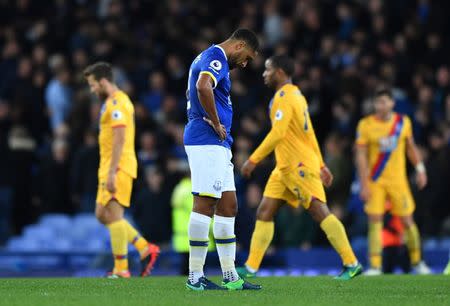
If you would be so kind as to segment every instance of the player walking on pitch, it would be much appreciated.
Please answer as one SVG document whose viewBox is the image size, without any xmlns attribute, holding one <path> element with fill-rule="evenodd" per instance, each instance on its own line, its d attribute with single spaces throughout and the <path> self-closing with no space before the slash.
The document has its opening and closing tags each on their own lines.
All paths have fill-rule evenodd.
<svg viewBox="0 0 450 306">
<path fill-rule="evenodd" d="M 270 244 L 274 234 L 274 217 L 279 209 L 285 202 L 294 207 L 301 205 L 309 212 L 314 220 L 319 223 L 331 244 L 341 257 L 344 267 L 337 279 L 346 280 L 353 278 L 362 272 L 362 268 L 354 254 L 342 224 L 328 209 L 323 185 L 330 186 L 334 177 L 324 163 L 322 157 L 311 122 L 305 97 L 301 93 L 297 86 L 293 85 L 291 78 L 294 72 L 294 62 L 288 56 L 274 56 L 266 60 L 263 76 L 265 84 L 277 91 L 270 103 L 270 117 L 272 124 L 271 130 L 259 146 L 244 164 L 241 171 L 245 177 L 249 177 L 259 162 L 275 150 L 276 165 L 266 185 L 263 197 L 257 211 L 257 219 L 252 237 L 249 256 L 244 266 L 237 269 L 241 277 L 254 277 Z"/>
<path fill-rule="evenodd" d="M 98 62 L 84 69 L 84 75 L 89 85 L 91 92 L 95 93 L 101 101 L 104 101 L 101 111 L 99 124 L 100 130 L 99 134 L 100 164 L 98 172 L 98 188 L 95 211 L 97 219 L 109 229 L 114 260 L 114 268 L 108 277 L 113 278 L 130 278 L 130 273 L 128 267 L 128 243 L 132 243 L 140 253 L 142 267 L 141 276 L 149 275 L 159 253 L 159 247 L 146 241 L 124 218 L 124 209 L 129 207 L 133 181 L 137 175 L 137 163 L 134 145 L 135 137 L 134 108 L 128 96 L 116 86 L 113 80 L 112 68 L 108 63 Z"/>
<path fill-rule="evenodd" d="M 365 201 L 365 211 L 368 215 L 369 223 L 368 236 L 370 269 L 366 271 L 367 275 L 381 275 L 382 257 L 382 248 L 381 237 L 385 204 L 388 198 L 392 205 L 391 214 L 400 217 L 405 227 L 406 241 L 413 270 L 419 274 L 429 274 L 431 271 L 421 259 L 420 233 L 413 219 L 413 213 L 415 209 L 415 204 L 409 186 L 406 170 L 405 150 L 409 159 L 416 169 L 416 181 L 419 189 L 425 188 L 427 181 L 426 170 L 418 152 L 412 133 L 411 121 L 407 116 L 392 112 L 395 104 L 390 90 L 382 89 L 375 93 L 374 100 L 375 114 L 361 119 L 357 127 L 356 148 L 356 164 L 361 185 L 360 197 Z"/>
<path fill-rule="evenodd" d="M 193 290 L 209 290 L 226 289 L 231 290 L 254 289 L 260 289 L 260 286 L 250 284 L 241 279 L 237 273 L 235 267 L 236 240 L 234 232 L 234 226 L 237 207 L 231 149 L 232 139 L 230 134 L 232 119 L 232 105 L 230 97 L 231 83 L 229 75 L 230 70 L 237 67 L 244 68 L 257 56 L 258 40 L 254 33 L 245 29 L 238 29 L 225 41 L 217 45 L 213 45 L 197 56 L 190 67 L 187 94 L 187 106 L 188 122 L 185 128 L 184 142 L 191 172 L 194 201 L 188 229 L 190 246 L 189 269 L 189 277 L 186 284 L 187 288 Z M 207 279 L 204 275 L 203 268 L 207 253 L 209 227 L 214 214 L 214 221 L 213 232 L 223 274 L 222 286 L 217 285 Z"/>
</svg>

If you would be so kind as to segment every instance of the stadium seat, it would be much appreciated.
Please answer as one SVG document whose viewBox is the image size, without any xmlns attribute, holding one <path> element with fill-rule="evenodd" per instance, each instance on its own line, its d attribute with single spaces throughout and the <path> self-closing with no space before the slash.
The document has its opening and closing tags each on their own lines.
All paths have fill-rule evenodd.
<svg viewBox="0 0 450 306">
<path fill-rule="evenodd" d="M 450 250 L 450 237 L 446 238 L 444 238 L 440 241 L 440 245 L 439 243 L 441 249 Z"/>
<path fill-rule="evenodd" d="M 76 223 L 80 222 L 87 223 L 95 223 L 95 224 L 99 223 L 94 214 L 95 213 L 78 213 L 80 214 L 76 214 L 73 218 L 73 222 Z"/>
<path fill-rule="evenodd" d="M 46 241 L 42 246 L 42 251 L 55 252 L 67 252 L 72 250 L 72 242 L 70 239 L 64 238 L 59 238 L 48 241 Z"/>
<path fill-rule="evenodd" d="M 76 252 L 99 252 L 104 251 L 106 250 L 105 245 L 106 245 L 106 241 L 104 239 L 100 239 L 92 237 L 90 239 L 78 240 L 73 241 L 72 246 L 72 250 Z"/>
<path fill-rule="evenodd" d="M 39 225 L 30 225 L 25 227 L 22 237 L 25 239 L 30 240 L 34 240 L 40 242 L 48 241 L 56 238 L 57 233 L 52 227 L 44 226 L 37 224 Z"/>
<path fill-rule="evenodd" d="M 367 247 L 367 237 L 363 236 L 356 236 L 351 240 L 351 244 L 353 248 L 355 251 L 360 250 L 366 249 Z"/>
<path fill-rule="evenodd" d="M 423 242 L 423 249 L 429 251 L 431 251 L 439 249 L 439 244 L 438 240 L 433 238 L 429 238 Z"/>
<path fill-rule="evenodd" d="M 107 234 L 108 236 L 108 230 L 96 219 L 94 214 L 90 213 L 91 214 L 84 213 L 76 215 L 73 219 L 72 228 L 70 232 L 71 237 L 75 240 L 81 240 L 89 238 L 93 236 L 100 237 L 104 239 Z"/>
<path fill-rule="evenodd" d="M 36 252 L 41 251 L 41 246 L 40 242 L 34 239 L 25 239 L 21 237 L 14 237 L 7 241 L 6 250 L 14 252 Z"/>
<path fill-rule="evenodd" d="M 46 228 L 50 229 L 54 231 L 55 236 L 62 237 L 66 236 L 69 231 L 71 230 L 72 226 L 72 220 L 69 216 L 62 214 L 49 214 L 42 216 L 40 219 L 39 225 L 45 228 Z"/>
</svg>

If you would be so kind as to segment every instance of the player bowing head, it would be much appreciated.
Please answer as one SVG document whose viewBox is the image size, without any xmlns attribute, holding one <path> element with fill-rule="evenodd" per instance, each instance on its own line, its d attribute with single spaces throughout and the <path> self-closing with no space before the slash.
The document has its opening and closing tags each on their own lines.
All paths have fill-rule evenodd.
<svg viewBox="0 0 450 306">
<path fill-rule="evenodd" d="M 103 103 L 99 119 L 99 150 L 100 160 L 98 172 L 98 187 L 95 212 L 97 219 L 110 230 L 111 246 L 114 259 L 114 268 L 108 277 L 113 278 L 129 278 L 131 275 L 128 268 L 128 243 L 132 243 L 139 252 L 141 257 L 141 276 L 148 276 L 159 253 L 159 247 L 150 243 L 140 235 L 137 231 L 124 217 L 124 210 L 130 206 L 133 182 L 137 176 L 137 160 L 135 152 L 135 140 L 134 107 L 127 94 L 118 88 L 113 79 L 112 66 L 104 62 L 98 62 L 84 69 L 84 75 L 89 85 L 90 89 Z"/>
<path fill-rule="evenodd" d="M 256 35 L 248 29 L 237 29 L 228 39 L 221 43 L 212 45 L 197 56 L 193 61 L 190 67 L 186 93 L 188 122 L 184 132 L 184 143 L 191 172 L 193 201 L 193 206 L 188 227 L 190 244 L 189 277 L 186 283 L 186 287 L 191 290 L 219 290 L 223 289 L 234 290 L 259 290 L 261 286 L 250 284 L 239 277 L 235 268 L 236 238 L 234 232 L 234 224 L 237 211 L 237 202 L 231 149 L 233 141 L 231 130 L 233 115 L 233 105 L 231 95 L 231 80 L 229 71 L 235 67 L 245 68 L 251 60 L 256 57 L 259 44 Z M 223 275 L 223 284 L 219 286 L 210 281 L 205 277 L 203 269 L 208 248 L 210 222 L 214 215 L 214 222 L 213 231 Z"/>
<path fill-rule="evenodd" d="M 237 67 L 244 68 L 256 57 L 258 53 L 259 43 L 255 33 L 250 30 L 246 29 L 238 29 L 223 43 L 227 46 L 229 46 L 229 57 L 228 62 L 230 70 Z"/>
<path fill-rule="evenodd" d="M 111 64 L 104 62 L 99 62 L 87 67 L 84 71 L 84 75 L 89 85 L 91 93 L 94 93 L 102 102 L 108 98 L 108 90 L 114 86 L 113 74 Z"/>
</svg>

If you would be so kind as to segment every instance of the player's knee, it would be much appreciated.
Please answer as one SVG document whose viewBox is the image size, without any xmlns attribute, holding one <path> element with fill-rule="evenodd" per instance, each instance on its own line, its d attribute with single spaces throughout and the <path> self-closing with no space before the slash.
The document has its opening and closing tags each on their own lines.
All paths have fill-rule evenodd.
<svg viewBox="0 0 450 306">
<path fill-rule="evenodd" d="M 404 216 L 406 217 L 401 217 L 401 220 L 405 228 L 408 228 L 414 225 L 414 221 L 412 217 L 413 216 Z"/>
<path fill-rule="evenodd" d="M 314 221 L 320 224 L 324 219 L 330 215 L 330 213 L 331 212 L 327 211 L 309 210 L 311 216 Z"/>
<path fill-rule="evenodd" d="M 256 215 L 257 220 L 270 222 L 268 221 L 273 221 L 274 217 L 274 215 L 271 210 L 266 207 L 262 205 L 258 207 Z"/>
<path fill-rule="evenodd" d="M 96 209 L 95 213 L 97 220 L 101 223 L 105 225 L 108 224 L 107 211 L 103 209 Z"/>
<path fill-rule="evenodd" d="M 202 205 L 196 204 L 194 201 L 194 205 L 192 211 L 197 213 L 211 217 L 213 216 L 214 212 L 214 205 Z"/>
<path fill-rule="evenodd" d="M 237 214 L 237 205 L 230 205 L 224 206 L 226 205 L 220 205 L 216 207 L 215 214 L 222 216 L 229 217 L 235 217 Z"/>
<path fill-rule="evenodd" d="M 318 202 L 320 201 L 313 201 L 308 209 L 308 211 L 315 222 L 320 223 L 327 217 L 331 214 L 326 203 Z"/>
<path fill-rule="evenodd" d="M 101 224 L 105 225 L 109 223 L 107 220 L 107 217 L 102 213 L 98 213 L 100 214 L 96 214 L 97 219 Z"/>
<path fill-rule="evenodd" d="M 368 217 L 370 223 L 379 223 L 383 221 L 383 215 L 381 215 L 369 214 Z"/>
</svg>

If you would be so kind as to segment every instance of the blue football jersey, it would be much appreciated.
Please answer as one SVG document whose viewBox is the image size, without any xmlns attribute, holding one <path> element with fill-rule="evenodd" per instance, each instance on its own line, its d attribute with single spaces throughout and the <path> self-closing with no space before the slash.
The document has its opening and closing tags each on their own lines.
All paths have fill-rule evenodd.
<svg viewBox="0 0 450 306">
<path fill-rule="evenodd" d="M 231 82 L 229 75 L 229 68 L 225 52 L 219 46 L 213 45 L 197 56 L 191 65 L 189 73 L 187 96 L 187 110 L 188 122 L 185 128 L 184 137 L 184 145 L 218 145 L 231 148 L 233 140 L 230 133 L 231 129 L 233 112 L 230 96 Z M 208 123 L 203 120 L 204 117 L 208 117 L 199 100 L 196 88 L 196 84 L 200 74 L 206 74 L 210 75 L 214 82 L 213 88 L 215 103 L 220 122 L 225 126 L 227 133 L 227 138 L 222 142 L 214 130 Z"/>
</svg>

